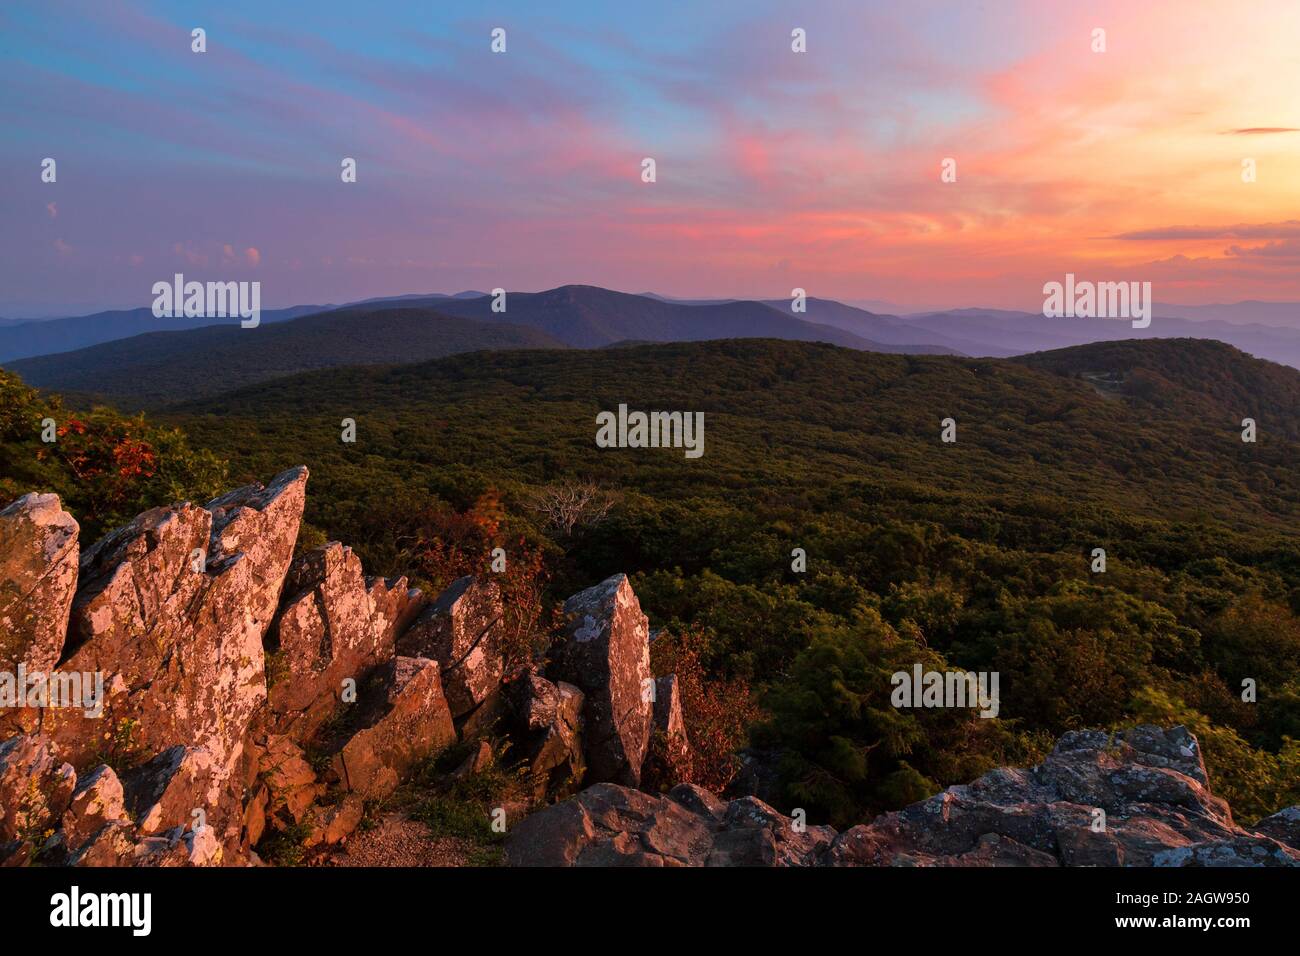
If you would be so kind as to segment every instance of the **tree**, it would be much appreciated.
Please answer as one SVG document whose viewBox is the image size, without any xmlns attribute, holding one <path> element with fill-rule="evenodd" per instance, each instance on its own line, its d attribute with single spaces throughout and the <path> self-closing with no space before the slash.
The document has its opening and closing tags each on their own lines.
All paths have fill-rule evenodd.
<svg viewBox="0 0 1300 956">
<path fill-rule="evenodd" d="M 534 492 L 531 497 L 531 507 L 541 514 L 547 526 L 565 537 L 571 536 L 576 529 L 592 528 L 602 523 L 619 499 L 616 493 L 603 489 L 593 481 L 587 480 L 566 479 L 560 482 L 546 485 Z"/>
</svg>

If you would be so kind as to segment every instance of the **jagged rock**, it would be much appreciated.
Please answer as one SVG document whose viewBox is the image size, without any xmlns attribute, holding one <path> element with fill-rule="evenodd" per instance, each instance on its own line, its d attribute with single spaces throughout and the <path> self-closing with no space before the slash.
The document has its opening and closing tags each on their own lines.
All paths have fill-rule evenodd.
<svg viewBox="0 0 1300 956">
<path fill-rule="evenodd" d="M 585 768 L 582 741 L 584 696 L 581 690 L 566 682 L 553 683 L 534 670 L 527 670 L 506 686 L 532 785 L 533 798 L 540 803 L 552 790 L 567 795 L 583 779 Z"/>
<path fill-rule="evenodd" d="M 358 702 L 361 711 L 357 721 L 361 727 L 344 745 L 334 759 L 334 770 L 344 787 L 368 798 L 382 798 L 393 791 L 407 772 L 418 762 L 455 742 L 456 734 L 442 689 L 437 662 L 422 658 L 397 657 L 381 670 L 378 692 L 371 695 L 371 700 Z"/>
<path fill-rule="evenodd" d="M 107 823 L 103 826 L 70 857 L 67 865 L 76 866 L 102 867 L 131 865 L 134 861 L 135 844 L 133 827 L 128 821 L 114 820 Z"/>
<path fill-rule="evenodd" d="M 779 769 L 782 756 L 780 750 L 760 748 L 744 748 L 737 754 L 739 765 L 735 778 L 727 789 L 727 794 L 734 797 L 745 796 L 754 796 L 768 803 L 778 803 L 782 800 L 783 787 Z"/>
<path fill-rule="evenodd" d="M 751 796 L 727 802 L 697 787 L 677 786 L 664 798 L 602 784 L 526 818 L 507 836 L 507 860 L 514 865 L 580 865 L 618 863 L 635 865 L 902 866 L 1300 866 L 1300 852 L 1273 836 L 1292 837 L 1300 808 L 1291 808 L 1261 822 L 1257 833 L 1233 825 L 1227 805 L 1209 792 L 1198 742 L 1185 728 L 1140 727 L 1113 735 L 1091 730 L 1065 734 L 1042 765 L 1028 770 L 1004 768 L 837 835 L 829 827 L 802 826 Z M 1105 829 L 1096 828 L 1096 809 L 1106 810 Z M 687 823 L 678 809 L 688 810 L 698 824 Z"/>
<path fill-rule="evenodd" d="M 28 671 L 49 672 L 61 655 L 77 580 L 79 552 L 79 524 L 62 508 L 57 494 L 27 494 L 0 511 L 0 671 L 13 672 L 21 662 Z"/>
<path fill-rule="evenodd" d="M 583 734 L 584 720 L 582 715 L 584 696 L 576 686 L 560 681 L 556 686 L 560 698 L 554 721 L 532 748 L 530 755 L 532 776 L 535 784 L 534 795 L 539 801 L 548 792 L 567 795 L 580 785 L 586 770 L 583 746 Z"/>
<path fill-rule="evenodd" d="M 652 716 L 653 722 L 652 735 L 643 769 L 643 786 L 650 791 L 666 790 L 690 776 L 691 753 L 682 710 L 680 686 L 675 674 L 656 678 Z"/>
<path fill-rule="evenodd" d="M 177 745 L 166 750 L 139 767 L 124 772 L 121 777 L 125 805 L 136 825 L 137 832 L 146 836 L 176 828 L 188 828 L 196 822 L 195 810 L 202 810 L 202 818 L 206 820 L 216 799 L 216 782 L 219 778 L 219 768 L 206 748 Z"/>
<path fill-rule="evenodd" d="M 376 644 L 385 658 L 393 655 L 397 637 L 403 634 L 427 604 L 419 588 L 410 588 L 405 577 L 389 579 L 372 577 L 365 579 L 373 610 L 372 623 L 376 636 Z"/>
<path fill-rule="evenodd" d="M 327 790 L 319 781 L 302 749 L 290 739 L 284 736 L 272 734 L 266 740 L 259 759 L 260 777 L 267 790 L 264 812 L 286 825 L 301 822 L 311 805 Z"/>
<path fill-rule="evenodd" d="M 1140 727 L 1113 735 L 1096 730 L 1066 733 L 1042 765 L 1030 770 L 999 768 L 968 785 L 953 787 L 922 802 L 841 834 L 827 857 L 828 862 L 865 865 L 1185 865 L 1243 848 L 1242 839 L 1252 836 L 1234 826 L 1227 804 L 1210 793 L 1198 741 L 1184 728 Z"/>
<path fill-rule="evenodd" d="M 655 730 L 664 734 L 672 751 L 684 754 L 688 752 L 689 746 L 682 710 L 680 687 L 675 674 L 655 679 L 655 696 L 653 704 L 653 725 Z"/>
<path fill-rule="evenodd" d="M 441 669 L 444 688 L 453 717 L 460 717 L 478 706 L 501 682 L 503 663 L 498 641 L 503 612 L 500 589 L 495 582 L 467 575 L 455 581 L 418 618 L 398 640 L 397 651 L 404 655 L 426 657 L 437 661 Z"/>
<path fill-rule="evenodd" d="M 810 866 L 830 844 L 835 832 L 825 827 L 809 827 L 801 833 L 793 821 L 752 797 L 726 804 L 697 787 L 682 785 L 663 798 L 611 784 L 596 784 L 569 801 L 548 807 L 525 819 L 508 834 L 506 848 L 508 863 L 519 866 L 596 866 L 619 865 L 648 866 Z"/>
<path fill-rule="evenodd" d="M 830 827 L 805 825 L 783 815 L 764 802 L 752 796 L 731 801 L 727 807 L 705 864 L 711 866 L 807 866 L 817 864 L 819 855 L 829 848 L 837 833 Z"/>
<path fill-rule="evenodd" d="M 267 637 L 268 661 L 268 697 L 274 729 L 300 742 L 305 741 L 336 711 L 346 678 L 359 684 L 370 670 L 393 656 L 392 632 L 405 612 L 404 598 L 375 581 L 368 588 L 359 558 L 348 548 L 333 541 L 301 556 L 290 569 L 285 584 L 286 599 Z"/>
<path fill-rule="evenodd" d="M 1228 839 L 1161 850 L 1153 854 L 1152 866 L 1160 867 L 1300 867 L 1300 853 L 1270 838 L 1258 835 L 1242 834 Z"/>
<path fill-rule="evenodd" d="M 160 753 L 180 741 L 208 752 L 213 762 L 213 786 L 200 807 L 232 850 L 236 850 L 242 825 L 244 745 L 251 722 L 265 702 L 262 638 L 273 616 L 292 553 L 303 509 L 306 468 L 284 471 L 267 486 L 251 485 L 224 495 L 203 508 L 188 504 L 150 510 L 82 553 L 80 586 L 75 596 L 61 670 L 102 673 L 109 691 L 105 717 L 100 720 L 68 708 L 46 711 L 42 723 L 63 758 L 82 767 L 98 764 L 106 733 L 120 738 L 128 759 Z"/>
<path fill-rule="evenodd" d="M 1300 850 L 1300 806 L 1288 808 L 1261 820 L 1252 828 L 1255 832 L 1269 837 L 1295 850 Z"/>
<path fill-rule="evenodd" d="M 188 831 L 179 827 L 173 828 L 157 836 L 147 837 L 139 841 L 132 849 L 132 865 L 144 867 L 218 866 L 222 859 L 222 846 L 212 827 L 203 826 Z"/>
<path fill-rule="evenodd" d="M 573 799 L 544 808 L 521 821 L 508 834 L 506 846 L 507 861 L 514 866 L 631 865 L 643 866 L 702 865 L 712 844 L 712 829 L 707 820 L 677 803 L 617 785 L 601 783 L 588 788 Z"/>
<path fill-rule="evenodd" d="M 584 692 L 585 748 L 588 782 L 611 782 L 638 787 L 651 729 L 652 713 L 647 620 L 626 576 L 619 574 L 570 598 L 563 607 L 567 622 L 564 635 L 554 651 L 549 677 L 571 683 Z"/>
<path fill-rule="evenodd" d="M 43 735 L 22 734 L 0 743 L 0 843 L 17 840 L 35 847 L 42 845 L 47 830 L 57 825 L 70 804 L 76 785 L 76 775 L 72 766 L 57 759 L 48 739 Z"/>
<path fill-rule="evenodd" d="M 360 825 L 365 813 L 365 801 L 359 794 L 349 793 L 332 806 L 313 808 L 311 816 L 312 828 L 303 845 L 309 848 L 321 845 L 334 845 L 344 840 Z"/>
<path fill-rule="evenodd" d="M 523 732 L 533 732 L 547 729 L 555 722 L 560 702 L 560 692 L 556 685 L 533 668 L 525 671 L 506 685 L 507 696 Z"/>
<path fill-rule="evenodd" d="M 125 803 L 124 790 L 118 777 L 112 768 L 106 765 L 101 765 L 78 780 L 69 807 L 62 817 L 62 834 L 65 847 L 71 852 L 75 852 L 109 822 L 129 822 Z"/>
<path fill-rule="evenodd" d="M 263 782 L 253 786 L 246 796 L 243 818 L 244 832 L 244 843 L 250 847 L 255 846 L 262 838 L 268 826 L 268 812 L 270 801 L 270 790 Z"/>
</svg>

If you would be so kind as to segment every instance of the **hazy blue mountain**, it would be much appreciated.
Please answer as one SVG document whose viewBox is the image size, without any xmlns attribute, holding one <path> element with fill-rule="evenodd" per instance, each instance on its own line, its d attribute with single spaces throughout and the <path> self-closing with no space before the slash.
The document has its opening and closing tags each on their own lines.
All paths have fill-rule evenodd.
<svg viewBox="0 0 1300 956">
<path fill-rule="evenodd" d="M 904 322 L 967 343 L 966 354 L 1000 357 L 1122 339 L 1183 338 L 1210 339 L 1225 342 L 1256 357 L 1300 368 L 1300 330 L 1254 324 L 1236 324 L 1220 321 L 1198 321 L 1156 313 L 1148 328 L 1134 329 L 1129 320 L 1070 318 L 1048 318 L 1039 313 L 984 309 L 963 309 L 904 317 Z"/>
<path fill-rule="evenodd" d="M 1200 321 L 1219 321 L 1237 324 L 1256 324 L 1294 329 L 1300 329 L 1300 302 L 1271 302 L 1248 300 L 1235 303 L 1215 304 L 1192 306 L 1156 303 L 1155 315 L 1172 315 Z"/>
<path fill-rule="evenodd" d="M 103 397 L 122 407 L 141 407 L 206 396 L 298 372 L 346 366 L 416 362 L 481 349 L 566 348 L 563 343 L 541 331 L 517 325 L 449 317 L 426 308 L 358 309 L 320 313 L 250 329 L 225 324 L 184 331 L 149 333 L 73 351 L 4 363 L 33 385 L 71 394 Z"/>
<path fill-rule="evenodd" d="M 758 301 L 730 300 L 692 304 L 670 301 L 661 298 L 623 293 L 590 286 L 572 285 L 537 293 L 509 293 L 504 314 L 492 313 L 490 295 L 474 299 L 430 301 L 442 312 L 467 317 L 511 322 L 538 328 L 577 348 L 593 348 L 624 341 L 695 341 L 730 338 L 764 337 L 803 341 L 820 341 L 862 350 L 890 352 L 914 351 L 945 354 L 958 350 L 937 344 L 920 343 L 914 349 L 864 336 L 831 324 L 814 322 Z"/>
<path fill-rule="evenodd" d="M 184 317 L 156 318 L 150 308 L 108 311 L 81 316 L 20 322 L 16 324 L 0 327 L 0 362 L 70 351 L 150 332 L 171 332 L 223 324 L 238 326 L 239 318 Z M 329 305 L 304 305 L 281 309 L 261 311 L 261 323 L 266 324 L 290 320 L 300 316 L 333 308 Z"/>
</svg>

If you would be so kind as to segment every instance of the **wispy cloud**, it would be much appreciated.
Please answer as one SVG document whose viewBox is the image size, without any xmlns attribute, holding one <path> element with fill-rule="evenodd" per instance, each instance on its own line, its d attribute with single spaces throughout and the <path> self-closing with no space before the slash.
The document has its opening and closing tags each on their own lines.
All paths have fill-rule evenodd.
<svg viewBox="0 0 1300 956">
<path fill-rule="evenodd" d="M 1211 302 L 1278 294 L 1300 298 L 1300 279 L 1282 246 L 1300 234 L 1278 211 L 1300 208 L 1300 159 L 1278 122 L 1294 114 L 1300 8 L 1293 0 L 1262 0 L 1243 18 L 1238 0 L 1204 0 L 1190 17 L 1182 0 L 1095 0 L 1084 6 L 1009 0 L 972 4 L 832 0 L 792 10 L 772 0 L 557 7 L 500 0 L 489 14 L 453 5 L 382 5 L 358 19 L 343 2 L 214 7 L 205 20 L 209 52 L 190 53 L 191 8 L 177 0 L 111 4 L 72 0 L 57 9 L 7 7 L 0 37 L 0 82 L 12 95 L 0 160 L 18 170 L 35 155 L 59 158 L 58 186 L 19 176 L 0 178 L 0 208 L 25 226 L 0 233 L 0 289 L 29 302 L 63 288 L 142 305 L 144 272 L 257 270 L 271 304 L 474 287 L 541 288 L 574 280 L 679 295 L 778 295 L 798 284 L 821 296 L 1027 307 L 1047 277 L 1082 267 L 1109 278 L 1151 278 Z M 499 23 L 509 29 L 509 52 L 491 54 L 488 30 Z M 49 252 L 55 228 L 77 254 L 56 259 Z M 790 51 L 790 29 L 807 29 L 808 53 Z M 1091 29 L 1107 28 L 1108 53 L 1090 51 Z M 342 157 L 357 159 L 357 183 L 339 181 Z M 1258 162 L 1258 182 L 1239 178 L 1245 151 Z M 657 159 L 658 182 L 640 182 L 641 159 Z M 957 160 L 957 182 L 939 181 L 942 158 Z"/>
<path fill-rule="evenodd" d="M 1111 238 L 1132 241 L 1209 240 L 1236 239 L 1274 239 L 1300 237 L 1300 219 L 1274 223 L 1240 224 L 1228 226 L 1176 226 L 1142 230 L 1119 234 Z"/>
</svg>

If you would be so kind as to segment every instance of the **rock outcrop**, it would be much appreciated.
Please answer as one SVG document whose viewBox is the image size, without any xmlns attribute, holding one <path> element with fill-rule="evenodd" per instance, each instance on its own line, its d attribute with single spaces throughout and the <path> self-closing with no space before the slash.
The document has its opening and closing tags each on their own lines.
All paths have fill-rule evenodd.
<svg viewBox="0 0 1300 956">
<path fill-rule="evenodd" d="M 675 673 L 655 679 L 654 688 L 652 736 L 643 769 L 643 786 L 650 791 L 667 789 L 676 780 L 689 779 L 691 772 L 691 754 L 681 700 L 681 686 Z"/>
<path fill-rule="evenodd" d="M 585 741 L 588 783 L 609 782 L 638 787 L 651 732 L 653 713 L 653 682 L 650 674 L 648 621 L 626 576 L 619 574 L 570 598 L 563 607 L 567 621 L 564 635 L 554 651 L 549 676 L 577 686 L 584 694 Z"/>
<path fill-rule="evenodd" d="M 496 583 L 467 575 L 455 581 L 403 634 L 398 649 L 400 653 L 430 658 L 439 664 L 449 707 L 454 718 L 465 715 L 482 703 L 500 683 L 502 676 L 502 658 L 497 642 L 503 616 L 501 592 Z"/>
<path fill-rule="evenodd" d="M 374 689 L 367 692 L 368 699 L 360 703 L 358 722 L 362 727 L 349 737 L 335 757 L 332 768 L 339 781 L 346 789 L 367 798 L 378 799 L 389 795 L 419 760 L 443 750 L 457 738 L 440 679 L 440 668 L 435 660 L 399 656 L 384 666 Z"/>
<path fill-rule="evenodd" d="M 1197 740 L 1183 728 L 1067 733 L 1040 766 L 1002 769 L 841 833 L 779 812 L 758 794 L 775 793 L 774 754 L 750 753 L 742 780 L 750 795 L 727 800 L 680 781 L 692 761 L 680 686 L 674 675 L 650 676 L 648 624 L 626 575 L 617 575 L 570 598 L 550 658 L 506 662 L 499 642 L 504 610 L 499 586 L 488 576 L 461 578 L 430 603 L 403 578 L 367 578 L 357 555 L 338 542 L 293 557 L 305 500 L 305 467 L 212 500 L 152 509 L 83 550 L 77 523 L 52 495 L 27 495 L 0 511 L 0 672 L 14 689 L 17 670 L 86 676 L 93 696 L 73 703 L 50 696 L 0 703 L 0 865 L 173 866 L 248 865 L 272 838 L 310 849 L 345 843 L 373 804 L 388 797 L 416 771 L 445 775 L 448 785 L 503 769 L 514 780 L 506 858 L 515 865 L 757 866 L 1300 866 L 1300 806 L 1242 828 L 1210 789 Z M 459 744 L 454 770 L 432 759 Z"/>
<path fill-rule="evenodd" d="M 357 681 L 394 655 L 394 628 L 406 613 L 406 604 L 419 602 L 418 591 L 408 597 L 403 582 L 391 590 L 383 582 L 367 584 L 359 558 L 349 549 L 335 541 L 303 555 L 290 567 L 285 586 L 286 597 L 268 636 L 268 694 L 272 729 L 300 742 L 307 740 L 340 708 L 347 680 Z"/>
<path fill-rule="evenodd" d="M 0 511 L 0 669 L 13 672 L 21 662 L 29 671 L 48 671 L 60 659 L 76 585 L 79 554 L 79 526 L 73 517 L 61 509 L 58 497 L 52 494 L 28 494 Z"/>
<path fill-rule="evenodd" d="M 516 719 L 516 738 L 522 742 L 534 798 L 539 800 L 548 792 L 572 791 L 586 775 L 583 747 L 583 708 L 585 696 L 577 687 L 562 681 L 555 684 L 531 668 L 511 682 L 507 691 Z"/>
<path fill-rule="evenodd" d="M 263 485 L 246 485 L 201 507 L 191 503 L 152 509 L 79 553 L 78 526 L 53 495 L 28 495 L 0 511 L 0 670 L 51 671 L 94 678 L 103 693 L 83 707 L 49 699 L 41 707 L 0 709 L 0 858 L 9 864 L 34 859 L 83 865 L 204 865 L 247 862 L 252 847 L 268 832 L 306 826 L 317 844 L 339 842 L 359 824 L 367 798 L 388 795 L 415 763 L 457 740 L 437 660 L 395 656 L 396 643 L 426 603 L 403 579 L 366 578 L 353 551 L 335 542 L 292 560 L 305 500 L 306 468 L 294 468 Z M 494 691 L 502 670 L 493 643 L 480 640 L 454 665 L 472 706 Z M 451 618 L 470 624 L 463 593 L 442 600 Z M 494 600 L 499 618 L 500 593 L 486 584 L 473 591 Z"/>
<path fill-rule="evenodd" d="M 752 796 L 729 802 L 690 784 L 677 785 L 664 798 L 612 784 L 597 784 L 572 799 L 537 812 L 520 823 L 508 834 L 507 861 L 514 866 L 811 866 L 830 846 L 836 832 L 827 827 L 801 827 Z"/>
<path fill-rule="evenodd" d="M 1140 727 L 1113 735 L 1098 730 L 1066 733 L 1043 764 L 1027 770 L 998 768 L 968 785 L 954 786 L 924 801 L 839 833 L 782 815 L 753 796 L 726 802 L 696 787 L 678 786 L 663 798 L 608 784 L 591 788 L 572 799 L 540 811 L 520 823 L 507 838 L 507 858 L 512 865 L 1011 866 L 1300 866 L 1299 807 L 1282 811 L 1250 830 L 1234 824 L 1227 804 L 1210 792 L 1198 741 L 1184 728 Z"/>
<path fill-rule="evenodd" d="M 245 740 L 266 699 L 262 641 L 275 611 L 295 543 L 302 512 L 307 471 L 302 467 L 281 474 L 268 485 L 240 488 L 202 507 L 189 504 L 153 509 L 84 551 L 60 672 L 101 674 L 107 697 L 102 718 L 75 708 L 50 708 L 42 714 L 41 728 L 63 759 L 87 769 L 110 757 L 130 762 L 181 745 L 204 752 L 212 766 L 205 791 L 195 793 L 191 809 L 203 809 L 232 851 L 240 844 L 241 774 Z M 105 754 L 105 732 L 115 753 Z"/>
</svg>

